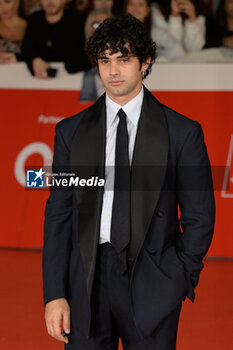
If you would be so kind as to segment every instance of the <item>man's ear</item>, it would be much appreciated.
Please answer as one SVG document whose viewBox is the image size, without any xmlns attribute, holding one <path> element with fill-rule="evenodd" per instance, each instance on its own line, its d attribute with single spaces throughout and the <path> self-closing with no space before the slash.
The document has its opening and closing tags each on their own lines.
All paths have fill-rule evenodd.
<svg viewBox="0 0 233 350">
<path fill-rule="evenodd" d="M 141 72 L 145 72 L 148 68 L 151 63 L 151 57 L 148 57 L 145 62 L 142 63 L 141 68 Z"/>
</svg>

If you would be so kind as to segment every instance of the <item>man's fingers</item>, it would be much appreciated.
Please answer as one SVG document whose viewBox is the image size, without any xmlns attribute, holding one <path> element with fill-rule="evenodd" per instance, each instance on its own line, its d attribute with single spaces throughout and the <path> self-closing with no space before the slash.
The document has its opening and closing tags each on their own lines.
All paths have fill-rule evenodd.
<svg viewBox="0 0 233 350">
<path fill-rule="evenodd" d="M 57 323 L 54 327 L 53 331 L 53 335 L 52 336 L 56 339 L 60 341 L 62 341 L 66 343 L 68 343 L 68 340 L 67 335 L 66 337 L 63 331 L 62 333 L 61 326 L 58 326 Z"/>
<path fill-rule="evenodd" d="M 47 325 L 47 330 L 50 335 L 56 339 L 60 341 L 67 343 L 69 342 L 67 336 L 66 337 L 63 331 L 62 333 L 61 321 L 60 319 L 56 319 L 56 320 L 51 321 L 51 323 Z"/>
<path fill-rule="evenodd" d="M 63 328 L 65 333 L 69 334 L 70 332 L 70 312 L 67 310 L 63 312 Z"/>
<path fill-rule="evenodd" d="M 46 325 L 48 334 L 54 337 L 55 335 L 55 329 L 57 329 L 56 323 L 57 321 L 53 319 L 49 319 L 47 320 L 46 321 Z"/>
<path fill-rule="evenodd" d="M 47 321 L 46 322 L 46 326 L 48 334 L 51 335 L 51 330 L 49 325 Z"/>
</svg>

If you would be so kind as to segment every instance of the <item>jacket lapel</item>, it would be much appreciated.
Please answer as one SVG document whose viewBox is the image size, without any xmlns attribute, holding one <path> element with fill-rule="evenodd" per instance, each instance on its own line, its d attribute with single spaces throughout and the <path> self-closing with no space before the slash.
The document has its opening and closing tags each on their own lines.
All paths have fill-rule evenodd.
<svg viewBox="0 0 233 350">
<path fill-rule="evenodd" d="M 72 140 L 70 156 L 71 170 L 77 177 L 87 179 L 93 177 L 104 178 L 105 151 L 106 133 L 106 122 L 105 93 L 99 100 L 86 111 L 75 132 Z M 102 202 L 103 188 L 97 188 L 74 187 L 77 202 L 78 212 L 78 241 L 86 279 L 88 295 L 90 299 L 93 282 L 97 250 L 99 238 L 99 230 Z"/>
<path fill-rule="evenodd" d="M 165 178 L 168 155 L 168 145 L 169 141 L 166 117 L 161 105 L 145 87 L 144 90 L 144 97 L 141 114 L 138 127 L 133 156 L 131 172 L 131 241 L 129 249 L 129 256 L 134 266 L 139 253 L 144 241 L 149 228 L 150 223 L 158 201 L 161 188 Z"/>
</svg>

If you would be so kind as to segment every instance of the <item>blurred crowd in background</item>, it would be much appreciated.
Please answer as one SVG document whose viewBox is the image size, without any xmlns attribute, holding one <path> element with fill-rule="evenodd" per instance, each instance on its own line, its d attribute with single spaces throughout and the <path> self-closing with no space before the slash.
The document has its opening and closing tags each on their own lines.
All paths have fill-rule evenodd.
<svg viewBox="0 0 233 350">
<path fill-rule="evenodd" d="M 75 73 L 81 71 L 87 71 L 86 82 L 94 77 L 97 86 L 102 84 L 98 80 L 98 75 L 91 65 L 85 53 L 85 43 L 101 22 L 107 18 L 119 14 L 130 13 L 144 23 L 145 27 L 157 45 L 157 52 L 158 58 L 164 58 L 171 61 L 182 57 L 191 52 L 197 52 L 207 48 L 225 47 L 233 51 L 233 0 L 114 0 L 6 0 L 0 0 L 0 64 L 7 64 L 25 61 L 31 74 L 39 78 L 45 79 L 56 75 L 56 70 L 49 67 L 49 62 L 63 62 L 68 73 Z"/>
</svg>

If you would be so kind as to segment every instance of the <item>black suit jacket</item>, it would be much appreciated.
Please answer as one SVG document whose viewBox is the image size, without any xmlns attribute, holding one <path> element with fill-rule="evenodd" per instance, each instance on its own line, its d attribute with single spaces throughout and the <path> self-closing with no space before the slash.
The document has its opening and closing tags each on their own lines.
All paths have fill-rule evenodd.
<svg viewBox="0 0 233 350">
<path fill-rule="evenodd" d="M 136 137 L 131 170 L 131 239 L 128 256 L 130 265 L 130 295 L 134 320 L 142 337 L 149 336 L 159 324 L 187 295 L 194 302 L 194 289 L 198 282 L 199 274 L 203 267 L 203 259 L 210 245 L 213 233 L 215 209 L 210 166 L 203 135 L 200 124 L 181 115 L 158 102 L 148 90 L 144 87 L 144 98 Z M 43 267 L 44 299 L 45 303 L 57 298 L 65 297 L 70 302 L 72 327 L 76 327 L 88 337 L 90 329 L 91 311 L 91 300 L 99 234 L 103 189 L 91 190 L 84 188 L 79 189 L 70 187 L 59 191 L 52 190 L 46 205 L 44 229 Z M 88 178 L 93 176 L 104 177 L 106 130 L 106 117 L 105 94 L 93 106 L 74 116 L 63 120 L 57 124 L 54 149 L 53 170 L 58 173 L 58 169 L 74 173 L 81 178 Z M 178 204 L 181 212 L 180 219 L 178 213 Z"/>
</svg>

